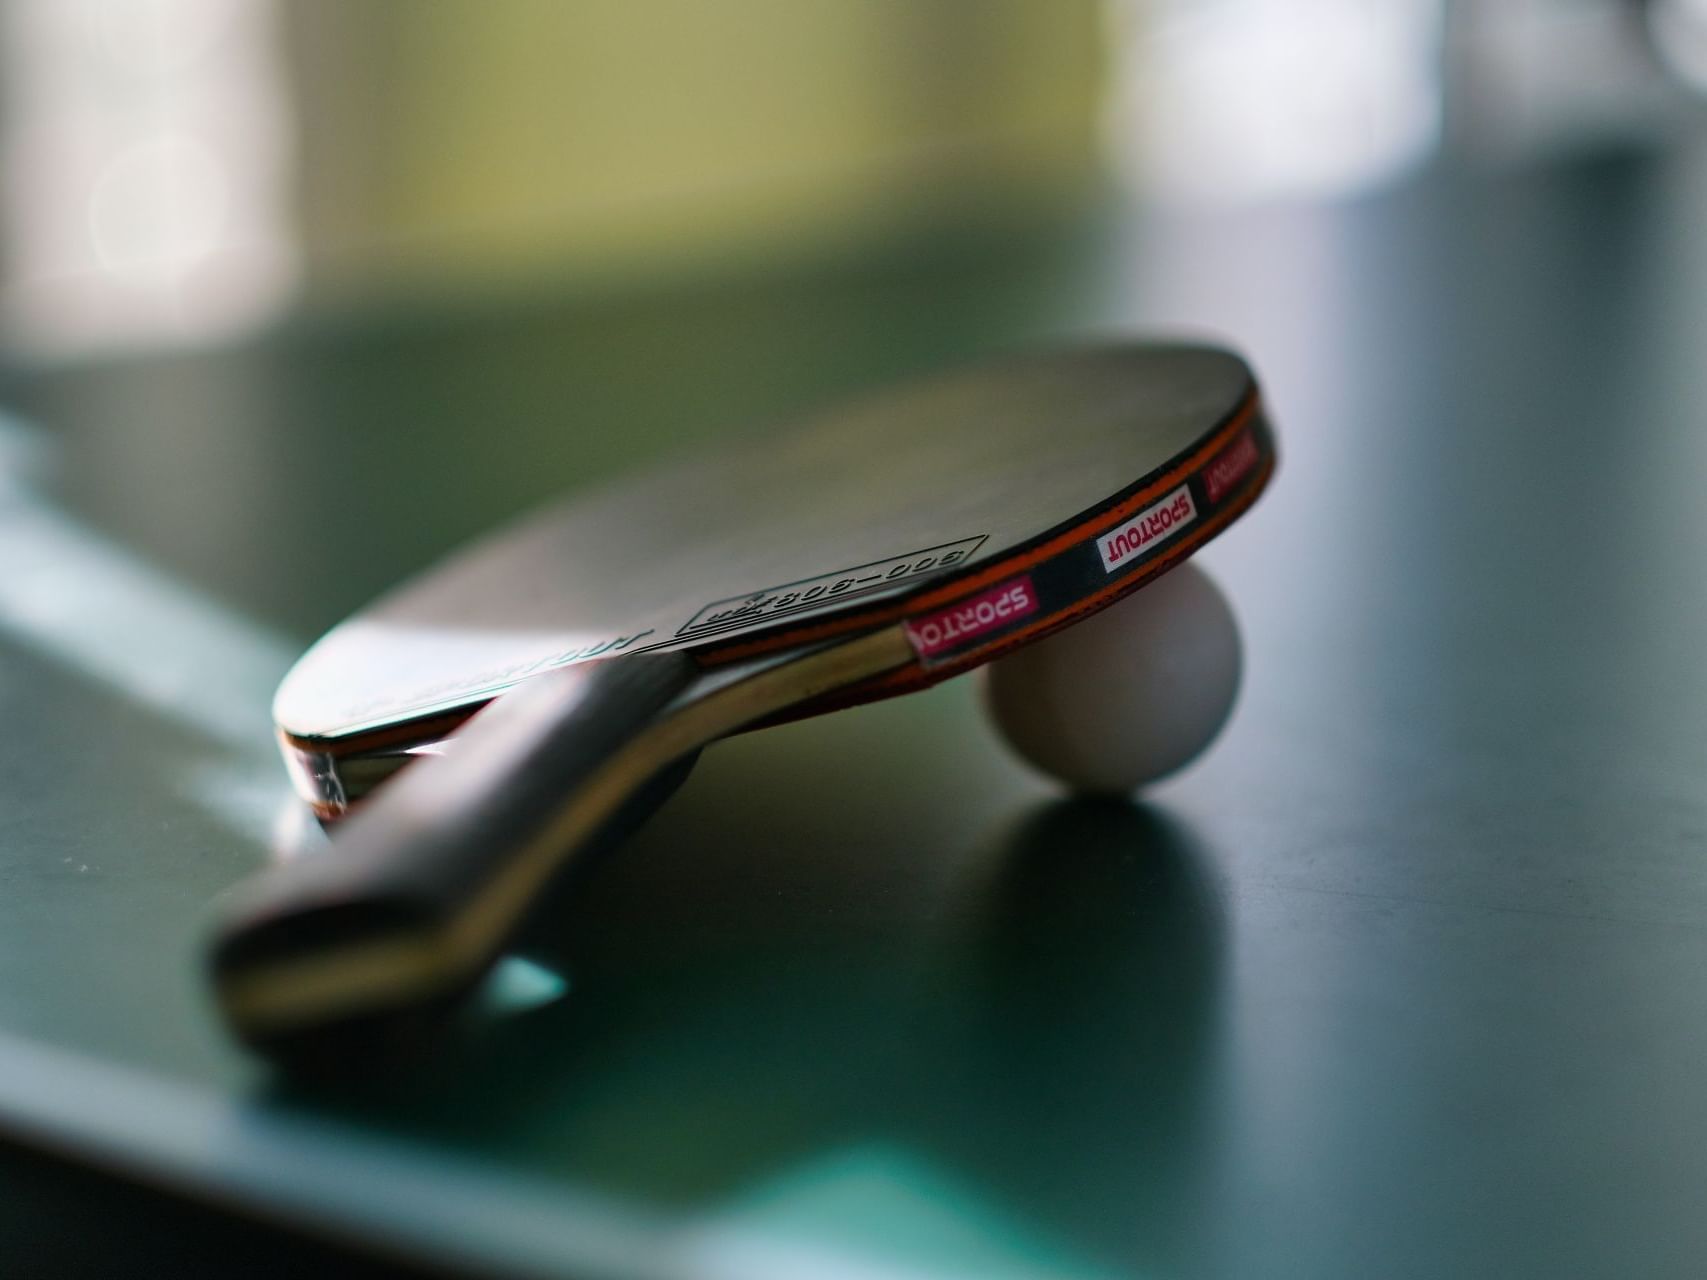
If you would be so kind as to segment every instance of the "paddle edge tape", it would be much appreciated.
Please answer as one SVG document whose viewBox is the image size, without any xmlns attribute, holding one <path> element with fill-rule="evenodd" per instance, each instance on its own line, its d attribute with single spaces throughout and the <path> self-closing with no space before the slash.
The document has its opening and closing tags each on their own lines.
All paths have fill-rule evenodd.
<svg viewBox="0 0 1707 1280">
<path fill-rule="evenodd" d="M 1011 558 L 992 572 L 971 576 L 955 590 L 921 594 L 914 603 L 938 606 L 902 619 L 915 657 L 911 663 L 763 717 L 734 731 L 791 721 L 920 689 L 970 670 L 1103 609 L 1186 559 L 1244 513 L 1265 489 L 1277 464 L 1273 436 L 1254 395 L 1233 419 L 1182 462 L 1091 518 L 1038 540 L 1029 556 Z M 280 743 L 299 791 L 324 821 L 334 819 L 412 756 L 383 746 L 370 752 L 336 753 L 280 733 Z M 975 613 L 950 644 L 936 639 L 928 624 L 970 607 Z M 1140 542 L 1146 527 L 1156 534 L 1132 554 L 1102 544 L 1136 524 Z M 1190 518 L 1182 521 L 1164 518 L 1183 486 L 1190 503 Z M 448 737 L 467 717 L 459 714 L 431 727 Z M 1002 597 L 1017 590 L 1030 595 L 1036 604 L 1010 599 L 1004 611 Z"/>
<path fill-rule="evenodd" d="M 694 658 L 705 666 L 718 666 L 770 652 L 812 644 L 838 636 L 865 631 L 974 594 L 1018 569 L 1042 560 L 1098 529 L 1141 510 L 1146 504 L 1215 457 L 1249 425 L 1257 429 L 1267 452 L 1272 452 L 1272 436 L 1262 418 L 1259 393 L 1252 379 L 1240 401 L 1192 448 L 1091 508 L 1014 546 L 979 571 L 933 586 L 928 581 L 912 592 L 887 597 L 870 607 L 815 617 L 796 626 L 770 628 L 756 634 L 748 633 L 720 642 L 711 638 L 693 647 Z M 335 756 L 367 755 L 442 738 L 491 700 L 488 696 L 458 706 L 432 710 L 406 720 L 329 735 L 298 734 L 279 726 L 280 743 L 308 752 Z"/>
<path fill-rule="evenodd" d="M 1093 510 L 1043 533 L 975 573 L 889 601 L 878 608 L 694 651 L 695 660 L 711 668 L 781 649 L 811 645 L 900 622 L 909 626 L 915 662 L 746 726 L 779 723 L 919 689 L 954 676 L 1106 607 L 1189 556 L 1244 513 L 1266 487 L 1277 462 L 1274 438 L 1254 382 L 1245 398 L 1193 449 Z M 483 703 L 336 740 L 303 738 L 279 729 L 278 740 L 297 790 L 322 819 L 334 818 L 384 777 L 411 759 L 405 748 L 448 738 Z M 952 644 L 934 640 L 927 624 L 952 620 L 955 611 L 984 604 L 1001 617 L 979 620 Z M 1002 594 L 1032 591 L 1035 607 L 1001 602 Z"/>
</svg>

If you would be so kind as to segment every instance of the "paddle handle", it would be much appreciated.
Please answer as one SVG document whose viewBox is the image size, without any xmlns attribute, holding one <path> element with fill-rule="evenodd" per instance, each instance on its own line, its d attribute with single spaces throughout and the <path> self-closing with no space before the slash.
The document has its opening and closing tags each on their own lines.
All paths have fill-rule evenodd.
<svg viewBox="0 0 1707 1280">
<path fill-rule="evenodd" d="M 329 848 L 277 866 L 238 888 L 217 923 L 209 954 L 214 988 L 223 1014 L 239 1039 L 287 1062 L 406 1046 L 443 1018 L 504 952 L 548 888 L 644 818 L 686 774 L 627 747 L 697 680 L 697 667 L 684 653 L 654 653 L 571 666 L 533 678 L 494 701 L 448 743 L 447 753 L 411 764 L 337 827 Z"/>
</svg>

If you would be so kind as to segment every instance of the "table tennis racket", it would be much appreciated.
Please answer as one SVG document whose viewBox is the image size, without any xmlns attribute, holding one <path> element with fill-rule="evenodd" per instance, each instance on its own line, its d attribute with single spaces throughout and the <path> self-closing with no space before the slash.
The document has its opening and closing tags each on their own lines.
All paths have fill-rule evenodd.
<svg viewBox="0 0 1707 1280">
<path fill-rule="evenodd" d="M 752 444 L 708 452 L 539 512 L 468 547 L 334 628 L 302 657 L 277 691 L 274 718 L 297 787 L 324 817 L 355 807 L 324 852 L 276 866 L 239 890 L 219 922 L 211 955 L 216 996 L 233 1030 L 252 1046 L 279 1054 L 429 1023 L 475 985 L 570 869 L 610 843 L 659 800 L 700 746 L 737 730 L 915 690 L 963 672 L 1107 606 L 1191 554 L 1251 505 L 1273 470 L 1273 443 L 1250 369 L 1237 355 L 1207 346 L 1130 344 L 1066 349 L 1003 359 L 911 383 L 827 412 Z"/>
</svg>

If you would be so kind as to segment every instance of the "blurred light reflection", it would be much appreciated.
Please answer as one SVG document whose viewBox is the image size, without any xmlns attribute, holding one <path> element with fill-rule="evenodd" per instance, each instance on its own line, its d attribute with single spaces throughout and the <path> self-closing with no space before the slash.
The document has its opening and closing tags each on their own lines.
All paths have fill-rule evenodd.
<svg viewBox="0 0 1707 1280">
<path fill-rule="evenodd" d="M 289 189 L 289 120 L 277 57 L 272 0 L 12 0 L 0 5 L 0 227 L 8 280 L 3 319 L 9 342 L 52 353 L 219 336 L 273 314 L 289 294 L 296 272 L 296 252 L 284 212 Z"/>
<path fill-rule="evenodd" d="M 1412 168 L 1433 152 L 1442 116 L 1442 79 L 1439 54 L 1441 0 L 1111 0 L 1116 82 L 1107 117 L 1112 161 L 1138 188 L 1167 197 L 1220 201 L 1343 194 L 1367 187 Z"/>
<path fill-rule="evenodd" d="M 1649 19 L 1655 44 L 1666 65 L 1682 80 L 1698 91 L 1707 91 L 1707 0 L 1654 0 L 1649 11 Z"/>
</svg>

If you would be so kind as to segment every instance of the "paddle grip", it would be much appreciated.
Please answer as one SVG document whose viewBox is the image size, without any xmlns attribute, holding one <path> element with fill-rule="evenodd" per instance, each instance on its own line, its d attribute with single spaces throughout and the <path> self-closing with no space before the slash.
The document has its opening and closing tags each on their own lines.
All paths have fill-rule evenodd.
<svg viewBox="0 0 1707 1280">
<path fill-rule="evenodd" d="M 686 774 L 666 759 L 623 762 L 622 751 L 695 681 L 698 669 L 683 653 L 656 653 L 572 666 L 541 675 L 496 699 L 448 743 L 446 753 L 411 764 L 337 827 L 328 848 L 280 865 L 239 887 L 216 923 L 209 955 L 215 992 L 226 1019 L 240 1040 L 288 1064 L 414 1044 L 453 1009 L 506 949 L 546 893 L 644 818 Z"/>
</svg>

